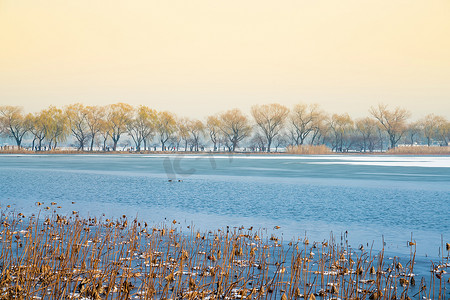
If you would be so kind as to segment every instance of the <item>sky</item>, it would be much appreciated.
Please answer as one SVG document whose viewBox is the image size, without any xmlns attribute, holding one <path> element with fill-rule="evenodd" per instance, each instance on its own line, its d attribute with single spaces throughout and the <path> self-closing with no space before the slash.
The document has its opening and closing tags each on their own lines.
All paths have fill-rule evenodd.
<svg viewBox="0 0 450 300">
<path fill-rule="evenodd" d="M 450 0 L 235 0 L 163 0 L 159 1 L 147 0 L 0 0 L 0 105 L 19 105 L 32 113 L 51 105 L 62 106 L 77 102 L 89 105 L 104 105 L 119 102 L 149 106 L 158 110 L 169 110 L 181 116 L 200 118 L 236 107 L 248 113 L 252 105 L 277 102 L 292 108 L 296 103 L 317 103 L 328 113 L 348 113 L 354 117 L 367 116 L 369 107 L 380 103 L 408 108 L 416 119 L 432 112 L 450 118 Z"/>
</svg>

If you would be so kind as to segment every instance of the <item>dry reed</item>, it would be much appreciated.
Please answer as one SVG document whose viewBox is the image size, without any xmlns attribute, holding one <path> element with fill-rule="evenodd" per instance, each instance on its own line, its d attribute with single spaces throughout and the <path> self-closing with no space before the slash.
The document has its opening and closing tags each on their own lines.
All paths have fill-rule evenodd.
<svg viewBox="0 0 450 300">
<path fill-rule="evenodd" d="M 175 220 L 169 225 L 150 227 L 147 223 L 129 219 L 125 216 L 114 220 L 79 217 L 75 211 L 69 216 L 61 216 L 54 210 L 53 214 L 45 217 L 34 216 L 26 217 L 22 214 L 8 210 L 2 211 L 0 223 L 0 299 L 216 299 L 317 299 L 407 299 L 411 297 L 445 299 L 446 292 L 445 269 L 449 267 L 448 258 L 446 263 L 432 264 L 431 280 L 416 280 L 413 271 L 415 256 L 415 243 L 410 241 L 411 255 L 408 261 L 385 260 L 383 250 L 375 255 L 361 247 L 357 250 L 350 247 L 344 238 L 338 244 L 332 236 L 328 241 L 310 243 L 306 238 L 287 243 L 275 236 L 265 237 L 262 230 L 241 227 L 201 233 L 188 226 L 189 233 L 184 233 Z"/>
<path fill-rule="evenodd" d="M 288 146 L 286 149 L 286 153 L 291 154 L 308 154 L 312 155 L 325 154 L 332 154 L 332 153 L 331 149 L 324 145 L 300 145 L 296 146 Z"/>
<path fill-rule="evenodd" d="M 422 155 L 450 155 L 450 146 L 401 146 L 403 147 L 398 147 L 391 149 L 386 152 L 388 154 L 401 154 Z"/>
</svg>

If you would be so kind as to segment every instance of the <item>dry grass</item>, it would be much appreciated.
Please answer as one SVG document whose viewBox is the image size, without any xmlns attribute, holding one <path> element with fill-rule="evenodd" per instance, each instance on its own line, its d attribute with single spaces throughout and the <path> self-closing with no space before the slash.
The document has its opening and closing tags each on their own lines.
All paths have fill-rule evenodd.
<svg viewBox="0 0 450 300">
<path fill-rule="evenodd" d="M 332 154 L 332 153 L 331 149 L 324 145 L 300 145 L 296 146 L 288 146 L 286 150 L 286 153 L 291 154 L 307 154 L 311 155 L 322 154 Z"/>
<path fill-rule="evenodd" d="M 450 146 L 446 146 L 442 147 L 438 146 L 401 146 L 403 147 L 398 147 L 391 149 L 386 152 L 388 154 L 403 154 L 424 155 L 450 155 Z"/>
<path fill-rule="evenodd" d="M 21 149 L 13 148 L 15 149 L 7 148 L 4 148 L 0 149 L 0 154 L 29 154 L 34 153 L 33 151 L 25 150 L 26 149 Z"/>
<path fill-rule="evenodd" d="M 115 220 L 79 217 L 76 211 L 71 216 L 60 216 L 55 208 L 53 215 L 40 219 L 36 216 L 26 217 L 22 214 L 7 210 L 2 212 L 0 223 L 0 299 L 214 299 L 314 299 L 319 296 L 325 299 L 406 299 L 413 296 L 440 299 L 446 295 L 444 271 L 450 264 L 432 265 L 431 279 L 427 283 L 424 277 L 416 280 L 413 271 L 415 256 L 415 244 L 410 242 L 411 255 L 408 261 L 391 260 L 385 261 L 383 251 L 373 256 L 371 249 L 351 249 L 346 242 L 337 243 L 333 240 L 311 243 L 305 238 L 287 243 L 274 236 L 264 237 L 262 231 L 256 231 L 251 228 L 237 228 L 200 233 L 191 228 L 185 235 L 177 222 L 153 228 L 137 220 L 129 220 L 124 216 Z"/>
</svg>

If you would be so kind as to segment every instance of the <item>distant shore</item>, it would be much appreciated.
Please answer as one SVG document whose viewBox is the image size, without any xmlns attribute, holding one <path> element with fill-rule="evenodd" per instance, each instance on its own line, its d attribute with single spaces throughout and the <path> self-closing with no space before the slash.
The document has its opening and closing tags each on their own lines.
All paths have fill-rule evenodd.
<svg viewBox="0 0 450 300">
<path fill-rule="evenodd" d="M 280 152 L 261 152 L 239 151 L 232 152 L 224 151 L 197 151 L 139 151 L 89 151 L 67 150 L 32 151 L 30 150 L 0 150 L 0 154 L 14 154 L 37 155 L 91 155 L 97 155 L 101 154 L 108 155 L 123 155 L 127 154 L 138 155 L 182 155 L 186 154 L 191 155 L 319 155 L 323 156 L 330 155 L 365 155 L 369 156 L 380 155 L 434 155 L 450 155 L 450 147 L 438 147 L 441 148 L 447 148 L 440 151 L 417 151 L 407 151 L 410 149 L 398 149 L 381 152 L 341 152 L 319 153 L 302 153 Z"/>
</svg>

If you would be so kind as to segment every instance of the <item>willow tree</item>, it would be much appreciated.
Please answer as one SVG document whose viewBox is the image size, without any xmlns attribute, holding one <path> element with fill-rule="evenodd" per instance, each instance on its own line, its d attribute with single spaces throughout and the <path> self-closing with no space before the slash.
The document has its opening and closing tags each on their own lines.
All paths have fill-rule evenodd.
<svg viewBox="0 0 450 300">
<path fill-rule="evenodd" d="M 422 134 L 422 130 L 420 122 L 416 121 L 418 122 L 414 122 L 407 124 L 407 127 L 405 132 L 404 137 L 405 142 L 410 144 L 411 146 L 421 138 Z"/>
<path fill-rule="evenodd" d="M 205 130 L 205 125 L 199 120 L 188 120 L 190 121 L 187 123 L 187 127 L 189 134 L 191 142 L 192 140 L 191 147 L 192 145 L 191 150 L 199 151 L 199 148 L 200 138 L 203 134 Z"/>
<path fill-rule="evenodd" d="M 161 143 L 161 150 L 164 151 L 166 150 L 166 143 L 172 136 L 176 130 L 176 122 L 175 117 L 172 113 L 165 111 L 163 112 L 159 112 L 157 115 L 155 127 L 157 134 L 158 132 L 159 139 Z"/>
<path fill-rule="evenodd" d="M 112 104 L 107 106 L 106 111 L 106 123 L 109 128 L 108 132 L 113 142 L 113 151 L 116 151 L 118 142 L 120 138 L 123 133 L 127 132 L 127 125 L 130 121 L 132 117 L 133 108 L 131 105 L 124 103 L 118 103 Z"/>
<path fill-rule="evenodd" d="M 49 135 L 52 129 L 51 129 L 53 122 L 52 116 L 50 110 L 42 110 L 39 112 L 29 116 L 31 124 L 30 130 L 34 137 L 33 142 L 33 148 L 36 140 L 38 142 L 37 147 L 39 151 L 41 151 L 43 142 Z"/>
<path fill-rule="evenodd" d="M 59 142 L 65 142 L 70 132 L 69 123 L 68 119 L 62 109 L 60 109 L 54 106 L 51 106 L 43 112 L 47 115 L 47 132 L 46 139 L 49 143 L 49 148 L 56 148 Z"/>
<path fill-rule="evenodd" d="M 352 132 L 354 123 L 348 114 L 344 113 L 345 114 L 333 114 L 330 120 L 329 126 L 333 134 L 332 147 L 337 151 L 341 152 L 345 149 L 348 149 L 351 145 L 348 143 L 350 135 Z"/>
<path fill-rule="evenodd" d="M 282 105 L 275 103 L 272 104 L 256 105 L 251 108 L 251 113 L 257 125 L 261 130 L 266 140 L 267 144 L 267 152 L 270 152 L 271 145 L 274 137 L 278 135 L 284 124 L 287 116 L 289 112 L 288 108 Z"/>
<path fill-rule="evenodd" d="M 177 144 L 177 151 L 178 151 L 181 141 L 184 141 L 184 151 L 187 152 L 188 150 L 188 145 L 190 137 L 189 128 L 188 130 L 188 125 L 190 121 L 188 118 L 184 117 L 178 117 L 180 118 L 176 118 Z"/>
<path fill-rule="evenodd" d="M 136 151 L 140 151 L 142 143 L 144 143 L 144 150 L 146 150 L 146 141 L 151 137 L 154 132 L 155 125 L 157 117 L 156 111 L 146 106 L 141 105 L 133 111 L 134 115 L 127 124 L 127 129 L 129 134 L 132 138 L 134 142 L 136 147 Z"/>
<path fill-rule="evenodd" d="M 87 123 L 87 116 L 88 112 L 83 104 L 77 103 L 67 106 L 65 110 L 65 114 L 67 117 L 69 123 L 69 127 L 71 131 L 73 136 L 74 136 L 78 143 L 78 150 L 83 151 L 86 144 L 89 138 L 89 127 Z"/>
<path fill-rule="evenodd" d="M 110 133 L 110 129 L 108 125 L 108 124 L 105 119 L 101 119 L 100 122 L 100 128 L 99 133 L 102 139 L 102 150 L 105 151 L 107 150 L 107 142 L 110 136 L 109 131 Z"/>
<path fill-rule="evenodd" d="M 23 108 L 16 106 L 0 106 L 0 126 L 3 132 L 3 134 L 14 139 L 18 147 L 20 148 L 22 143 L 23 138 L 30 129 L 30 123 L 23 113 Z"/>
<path fill-rule="evenodd" d="M 291 112 L 289 117 L 290 125 L 290 130 L 291 136 L 293 140 L 296 145 L 303 145 L 305 140 L 311 132 L 318 134 L 319 133 L 321 112 L 317 104 L 306 105 L 308 104 L 298 103 L 300 104 L 295 105 Z"/>
<path fill-rule="evenodd" d="M 328 123 L 329 125 L 330 116 L 326 113 L 322 111 L 318 111 L 314 114 L 316 115 L 312 123 L 312 130 L 310 134 L 310 144 L 313 145 L 325 144 L 326 140 L 329 135 L 330 127 L 329 129 Z"/>
<path fill-rule="evenodd" d="M 250 135 L 252 128 L 250 127 L 248 118 L 238 109 L 236 108 L 227 111 L 219 115 L 220 124 L 220 128 L 224 135 L 226 142 L 229 151 L 235 151 L 239 142 L 240 142 L 245 138 Z"/>
<path fill-rule="evenodd" d="M 392 110 L 389 110 L 387 105 L 383 104 L 379 104 L 376 108 L 372 106 L 369 111 L 374 118 L 379 122 L 381 126 L 389 136 L 390 146 L 391 148 L 395 148 L 397 143 L 401 138 L 407 129 L 407 125 L 406 122 L 410 115 L 409 111 L 405 109 L 398 107 Z"/>
<path fill-rule="evenodd" d="M 218 117 L 216 116 L 208 116 L 207 118 L 206 127 L 208 130 L 211 142 L 213 143 L 213 151 L 217 151 L 218 149 L 218 144 L 220 141 L 220 121 Z"/>
<path fill-rule="evenodd" d="M 447 119 L 442 119 L 439 123 L 437 127 L 437 129 L 438 135 L 442 143 L 441 144 L 445 146 L 449 145 L 450 141 L 450 121 L 446 120 Z"/>
<path fill-rule="evenodd" d="M 93 148 L 96 136 L 101 132 L 104 121 L 105 115 L 105 107 L 91 106 L 87 106 L 85 107 L 86 115 L 86 125 L 88 126 L 89 132 L 89 137 L 91 141 L 90 144 L 89 151 L 93 152 Z"/>
<path fill-rule="evenodd" d="M 440 133 L 440 127 L 444 124 L 446 123 L 446 119 L 444 117 L 432 114 L 429 114 L 419 121 L 420 126 L 422 130 L 422 132 L 427 141 L 427 145 L 430 146 L 432 142 L 432 141 L 438 139 L 443 137 Z"/>
<path fill-rule="evenodd" d="M 266 145 L 267 145 L 265 136 L 260 132 L 258 131 L 259 132 L 255 132 L 253 136 L 250 139 L 248 143 L 252 152 L 261 152 L 265 151 Z"/>
<path fill-rule="evenodd" d="M 361 136 L 363 143 L 363 151 L 366 152 L 368 148 L 368 150 L 372 153 L 375 147 L 375 141 L 377 137 L 377 130 L 378 122 L 369 117 L 365 117 L 367 118 L 358 119 L 355 123 L 356 130 L 361 134 Z"/>
</svg>

